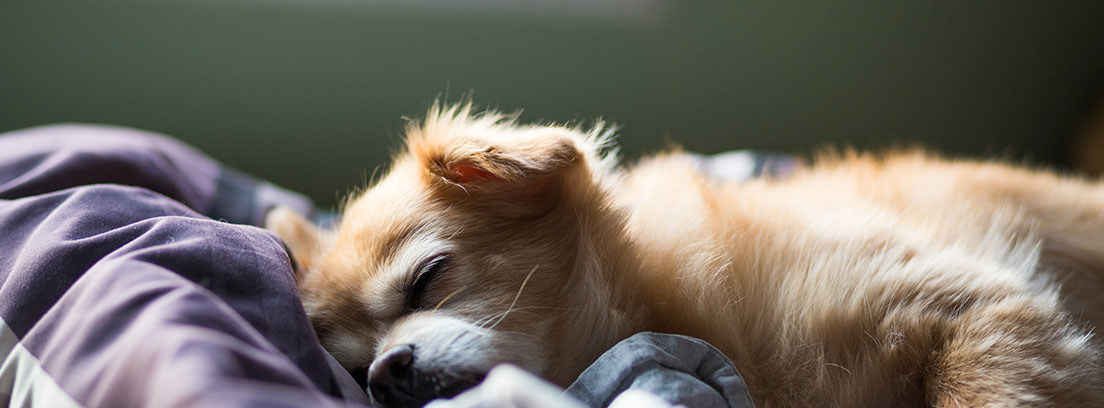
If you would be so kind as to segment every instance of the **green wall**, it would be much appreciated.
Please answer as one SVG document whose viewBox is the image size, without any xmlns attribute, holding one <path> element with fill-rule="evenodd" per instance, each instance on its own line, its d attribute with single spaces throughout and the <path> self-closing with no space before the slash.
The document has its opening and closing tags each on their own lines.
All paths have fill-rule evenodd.
<svg viewBox="0 0 1104 408">
<path fill-rule="evenodd" d="M 311 195 L 322 205 L 333 205 L 339 194 L 360 182 L 396 148 L 404 116 L 418 116 L 438 95 L 454 101 L 469 92 L 478 104 L 510 110 L 525 108 L 523 119 L 565 121 L 609 118 L 623 126 L 620 141 L 629 157 L 665 148 L 672 141 L 701 152 L 753 148 L 803 153 L 825 145 L 885 146 L 921 143 L 953 154 L 996 155 L 1062 165 L 1067 142 L 1090 97 L 1104 85 L 1104 1 L 685 1 L 649 0 L 653 13 L 643 17 L 507 11 L 451 6 L 441 9 L 424 0 L 417 7 L 376 0 L 187 1 L 7 1 L 0 3 L 0 131 L 59 121 L 114 123 L 174 134 L 233 166 Z"/>
</svg>

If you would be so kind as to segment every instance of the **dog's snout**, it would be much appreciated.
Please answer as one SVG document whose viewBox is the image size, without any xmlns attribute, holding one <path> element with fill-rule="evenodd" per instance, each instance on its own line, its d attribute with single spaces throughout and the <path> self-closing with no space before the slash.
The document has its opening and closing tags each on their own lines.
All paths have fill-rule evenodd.
<svg viewBox="0 0 1104 408">
<path fill-rule="evenodd" d="M 382 353 L 369 367 L 367 375 L 368 390 L 374 400 L 388 406 L 402 406 L 411 405 L 417 400 L 414 383 L 417 377 L 412 367 L 414 356 L 414 346 L 410 344 L 405 344 L 390 348 Z"/>
<path fill-rule="evenodd" d="M 434 366 L 430 361 L 418 361 L 415 346 L 410 343 L 390 348 L 382 353 L 371 365 L 367 371 L 367 390 L 376 405 L 392 408 L 420 407 L 436 398 L 450 398 L 478 384 L 485 376 L 485 372 L 469 372 L 465 370 L 449 370 Z"/>
<path fill-rule="evenodd" d="M 406 344 L 390 348 L 386 351 L 370 365 L 369 376 L 370 383 L 381 381 L 390 381 L 396 379 L 400 379 L 408 372 L 414 356 L 414 345 Z"/>
</svg>

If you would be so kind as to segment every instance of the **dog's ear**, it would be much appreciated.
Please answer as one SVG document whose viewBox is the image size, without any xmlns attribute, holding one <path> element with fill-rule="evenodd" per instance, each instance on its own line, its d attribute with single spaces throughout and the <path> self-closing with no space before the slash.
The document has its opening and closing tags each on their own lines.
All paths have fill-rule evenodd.
<svg viewBox="0 0 1104 408">
<path fill-rule="evenodd" d="M 551 197 L 572 171 L 584 168 L 585 157 L 577 143 L 582 137 L 570 129 L 551 126 L 516 126 L 509 118 L 493 115 L 471 116 L 465 108 L 431 112 L 425 123 L 408 128 L 408 148 L 413 157 L 426 169 L 431 183 L 439 185 L 446 196 L 463 197 L 468 202 L 495 204 L 496 208 L 514 207 L 519 210 L 534 209 L 531 204 L 552 203 Z"/>
<path fill-rule="evenodd" d="M 575 165 L 581 159 L 581 155 L 570 138 L 560 135 L 553 131 L 543 132 L 531 131 L 517 134 L 512 137 L 482 138 L 477 137 L 470 140 L 460 140 L 439 146 L 435 154 L 427 155 L 426 164 L 431 173 L 450 183 L 469 188 L 493 190 L 506 187 L 519 187 L 527 185 L 531 188 L 538 184 L 549 181 Z"/>
<path fill-rule="evenodd" d="M 305 217 L 287 207 L 279 206 L 269 211 L 265 220 L 265 228 L 274 233 L 284 241 L 293 265 L 297 282 L 302 282 L 303 278 L 313 266 L 313 262 L 321 246 L 321 230 Z"/>
</svg>

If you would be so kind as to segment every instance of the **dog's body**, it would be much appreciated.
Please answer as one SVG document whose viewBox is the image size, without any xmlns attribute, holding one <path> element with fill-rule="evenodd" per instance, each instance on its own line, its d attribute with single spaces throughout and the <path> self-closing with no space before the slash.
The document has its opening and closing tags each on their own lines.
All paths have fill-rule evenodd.
<svg viewBox="0 0 1104 408">
<path fill-rule="evenodd" d="M 643 330 L 688 334 L 711 342 L 734 361 L 759 406 L 1104 406 L 1101 342 L 1091 332 L 1104 326 L 1104 189 L 1102 185 L 992 164 L 940 161 L 917 153 L 879 157 L 848 155 L 824 160 L 787 178 L 720 184 L 697 173 L 684 155 L 661 155 L 622 172 L 601 152 L 607 133 L 560 127 L 523 127 L 495 115 L 473 116 L 466 107 L 432 111 L 425 121 L 408 129 L 408 149 L 397 157 L 387 176 L 350 202 L 336 231 L 318 232 L 288 211 L 274 211 L 268 225 L 285 239 L 305 270 L 299 277 L 304 303 L 324 345 L 351 371 L 365 370 L 373 397 L 389 406 L 415 405 L 433 397 L 450 395 L 473 383 L 495 363 L 512 362 L 564 385 L 616 341 Z"/>
<path fill-rule="evenodd" d="M 1098 359 L 1099 345 L 1077 326 L 1091 322 L 1101 327 L 1104 269 L 1104 187 L 993 165 L 942 162 L 911 154 L 886 158 L 852 157 L 820 165 L 784 181 L 760 180 L 734 185 L 715 186 L 671 160 L 640 166 L 629 176 L 633 207 L 631 235 L 645 242 L 643 257 L 655 283 L 648 304 L 670 305 L 656 308 L 657 330 L 687 333 L 711 341 L 732 358 L 748 382 L 754 398 L 764 406 L 891 406 L 893 401 L 913 401 L 917 406 L 1100 405 Z M 1065 287 L 1080 291 L 1059 296 L 1050 284 L 1049 273 L 1060 273 Z M 1062 306 L 1060 299 L 1080 299 Z"/>
</svg>

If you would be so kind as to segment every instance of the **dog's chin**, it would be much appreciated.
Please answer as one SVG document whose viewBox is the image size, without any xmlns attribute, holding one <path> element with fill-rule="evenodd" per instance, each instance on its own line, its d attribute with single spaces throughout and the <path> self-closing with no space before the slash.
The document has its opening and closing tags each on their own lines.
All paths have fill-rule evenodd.
<svg viewBox="0 0 1104 408">
<path fill-rule="evenodd" d="M 543 365 L 537 359 L 537 345 L 526 345 L 530 338 L 492 330 L 460 319 L 433 312 L 424 312 L 412 315 L 398 322 L 383 339 L 370 367 L 362 374 L 354 371 L 354 377 L 362 377 L 366 390 L 377 405 L 388 407 L 420 406 L 434 399 L 449 398 L 479 384 L 491 369 L 502 362 L 521 366 L 538 374 Z"/>
</svg>

